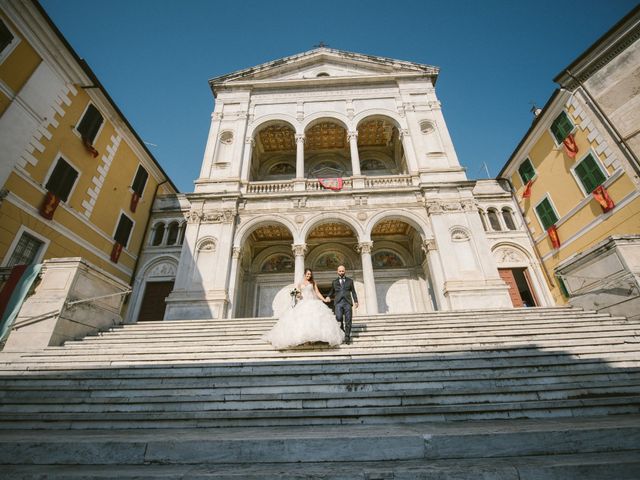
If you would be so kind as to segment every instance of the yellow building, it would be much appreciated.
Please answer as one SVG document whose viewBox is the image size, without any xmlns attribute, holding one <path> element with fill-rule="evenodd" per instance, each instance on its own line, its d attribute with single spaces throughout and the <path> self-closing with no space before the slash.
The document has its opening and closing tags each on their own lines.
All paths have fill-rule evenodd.
<svg viewBox="0 0 640 480">
<path fill-rule="evenodd" d="M 640 164 L 638 160 L 640 149 L 640 39 L 640 9 L 636 8 L 559 74 L 554 80 L 560 85 L 541 111 L 537 111 L 532 125 L 499 174 L 512 182 L 517 199 L 530 230 L 547 275 L 553 295 L 559 304 L 565 304 L 568 298 L 606 287 L 603 279 L 619 278 L 623 269 L 630 275 L 638 266 L 638 248 L 625 260 L 620 252 L 618 264 L 606 252 L 614 251 L 616 242 L 622 238 L 628 245 L 637 243 L 636 235 L 640 234 Z"/>
<path fill-rule="evenodd" d="M 108 274 L 129 283 L 133 275 L 155 195 L 176 193 L 175 187 L 85 62 L 76 54 L 38 3 L 32 1 L 2 0 L 0 16 L 0 181 L 2 199 L 0 205 L 0 259 L 2 267 L 39 262 L 45 259 L 61 257 L 81 257 Z"/>
</svg>

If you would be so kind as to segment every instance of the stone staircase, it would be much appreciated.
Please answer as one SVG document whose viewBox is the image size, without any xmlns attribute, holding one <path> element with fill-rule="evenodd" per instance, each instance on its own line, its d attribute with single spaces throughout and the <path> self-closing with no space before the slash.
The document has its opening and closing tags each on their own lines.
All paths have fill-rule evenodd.
<svg viewBox="0 0 640 480">
<path fill-rule="evenodd" d="M 40 478 L 44 467 L 48 478 L 394 478 L 455 479 L 640 478 L 640 323 L 587 311 L 559 307 L 359 317 L 354 320 L 354 343 L 334 348 L 312 345 L 277 352 L 259 339 L 275 320 L 258 318 L 223 320 L 150 322 L 124 326 L 62 346 L 24 354 L 0 353 L 0 463 L 4 472 L 16 478 Z"/>
</svg>

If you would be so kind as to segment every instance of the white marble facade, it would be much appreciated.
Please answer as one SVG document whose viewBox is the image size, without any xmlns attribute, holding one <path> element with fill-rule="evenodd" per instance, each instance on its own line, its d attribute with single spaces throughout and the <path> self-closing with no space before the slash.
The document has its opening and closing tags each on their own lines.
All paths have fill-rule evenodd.
<svg viewBox="0 0 640 480">
<path fill-rule="evenodd" d="M 313 268 L 321 289 L 329 285 L 338 263 L 344 263 L 361 299 L 358 315 L 366 314 L 504 307 L 512 306 L 507 286 L 498 273 L 498 265 L 511 262 L 528 269 L 540 305 L 548 305 L 551 300 L 519 212 L 508 191 L 494 180 L 469 181 L 457 158 L 435 91 L 437 67 L 322 48 L 209 80 L 216 100 L 201 171 L 194 193 L 179 196 L 173 212 L 160 202 L 153 219 L 173 217 L 186 222 L 179 253 L 144 250 L 145 269 L 140 269 L 136 280 L 139 290 L 160 254 L 175 268 L 175 286 L 167 301 L 165 319 L 271 316 L 287 301 L 288 292 L 305 267 Z M 484 214 L 497 208 L 501 228 L 491 228 Z M 139 294 L 130 308 L 129 321 L 135 321 L 136 306 L 142 301 Z M 512 225 L 502 212 L 511 211 Z"/>
</svg>

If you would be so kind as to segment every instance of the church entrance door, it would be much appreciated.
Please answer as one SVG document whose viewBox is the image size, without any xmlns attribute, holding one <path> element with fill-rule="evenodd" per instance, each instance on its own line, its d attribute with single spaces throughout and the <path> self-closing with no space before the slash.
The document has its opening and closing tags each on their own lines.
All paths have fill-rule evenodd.
<svg viewBox="0 0 640 480">
<path fill-rule="evenodd" d="M 517 308 L 524 307 L 529 307 L 536 306 L 537 302 L 530 284 L 528 273 L 525 268 L 513 268 L 509 269 L 498 269 L 501 278 L 509 287 L 509 293 L 513 306 Z"/>
<path fill-rule="evenodd" d="M 137 321 L 154 321 L 163 320 L 166 307 L 165 298 L 172 292 L 174 285 L 174 281 L 164 281 L 160 282 L 147 282 L 140 310 Z"/>
</svg>

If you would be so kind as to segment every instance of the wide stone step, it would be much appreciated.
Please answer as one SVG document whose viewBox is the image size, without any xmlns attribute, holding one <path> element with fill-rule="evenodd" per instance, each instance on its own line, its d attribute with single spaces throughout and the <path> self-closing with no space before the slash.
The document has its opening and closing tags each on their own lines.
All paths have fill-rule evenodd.
<svg viewBox="0 0 640 480">
<path fill-rule="evenodd" d="M 79 398 L 107 396 L 158 396 L 174 394 L 178 388 L 181 394 L 196 395 L 211 394 L 214 389 L 217 394 L 280 394 L 296 392 L 341 392 L 350 393 L 366 391 L 393 391 L 422 388 L 455 389 L 460 386 L 468 388 L 516 386 L 521 385 L 549 387 L 553 389 L 556 385 L 595 382 L 605 382 L 609 385 L 619 382 L 638 382 L 640 378 L 640 369 L 617 371 L 594 370 L 548 371 L 512 369 L 508 372 L 496 372 L 492 370 L 463 372 L 457 375 L 425 376 L 424 372 L 362 373 L 345 373 L 317 375 L 256 375 L 237 377 L 200 377 L 167 379 L 161 376 L 152 376 L 145 378 L 110 378 L 79 380 L 72 380 L 63 377 L 57 380 L 26 377 L 0 380 L 0 398 L 26 398 L 33 395 L 46 399 L 64 395 Z"/>
<path fill-rule="evenodd" d="M 243 349 L 225 351 L 202 348 L 187 352 L 112 352 L 54 351 L 46 350 L 41 353 L 29 354 L 10 362 L 6 367 L 15 368 L 22 364 L 47 363 L 48 367 L 54 366 L 87 368 L 124 365 L 139 363 L 160 363 L 164 362 L 185 363 L 204 363 L 219 360 L 227 360 L 239 362 L 261 359 L 303 359 L 307 360 L 326 358 L 337 359 L 376 358 L 382 356 L 428 355 L 445 361 L 448 355 L 464 353 L 468 358 L 507 357 L 535 357 L 554 355 L 559 357 L 572 355 L 582 359 L 597 358 L 604 360 L 617 360 L 626 356 L 629 360 L 639 359 L 640 343 L 621 337 L 607 342 L 591 339 L 576 341 L 573 346 L 561 341 L 552 341 L 529 345 L 515 344 L 510 346 L 498 344 L 490 345 L 420 345 L 406 346 L 401 344 L 380 346 L 374 349 L 363 347 L 343 345 L 334 349 L 322 348 L 299 348 L 280 352 L 269 348 L 262 350 Z"/>
<path fill-rule="evenodd" d="M 632 335 L 637 335 L 640 330 L 640 324 L 630 324 L 625 321 L 614 321 L 605 323 L 593 324 L 589 323 L 573 324 L 561 324 L 518 326 L 483 327 L 437 328 L 430 328 L 426 326 L 419 326 L 405 327 L 401 325 L 389 327 L 353 326 L 352 333 L 359 338 L 372 338 L 379 337 L 383 339 L 392 337 L 407 338 L 446 338 L 454 335 L 460 338 L 474 338 L 535 335 L 578 333 L 619 332 L 628 332 Z M 121 332 L 117 334 L 86 338 L 80 341 L 69 341 L 65 344 L 66 348 L 80 347 L 84 346 L 121 344 L 126 345 L 138 344 L 142 345 L 153 344 L 165 344 L 194 342 L 247 343 L 265 343 L 259 339 L 269 329 L 257 330 L 239 329 L 231 331 L 213 331 L 191 332 L 178 331 L 167 335 L 134 332 Z"/>
<path fill-rule="evenodd" d="M 621 396 L 619 397 L 574 399 L 454 405 L 386 406 L 362 406 L 311 408 L 239 410 L 147 411 L 133 412 L 111 411 L 106 416 L 104 412 L 81 411 L 71 412 L 39 412 L 36 419 L 33 413 L 25 412 L 0 413 L 0 429 L 107 429 L 225 427 L 290 426 L 314 425 L 385 424 L 428 422 L 439 422 L 519 418 L 588 417 L 596 415 L 640 414 L 640 396 Z"/>
<path fill-rule="evenodd" d="M 336 480 L 354 479 L 377 480 L 389 479 L 400 480 L 441 480 L 445 479 L 466 480 L 530 480 L 602 480 L 609 477 L 618 480 L 637 480 L 640 476 L 640 449 L 620 452 L 595 452 L 587 454 L 559 454 L 539 456 L 524 456 L 483 459 L 449 459 L 439 460 L 427 459 L 411 460 L 307 462 L 303 464 L 298 462 L 225 464 L 205 465 L 163 464 L 149 463 L 142 465 L 13 465 L 2 466 L 7 478 L 26 480 L 41 480 L 45 469 L 47 480 L 102 479 L 140 480 L 155 479 L 224 480 L 307 480 L 311 479 Z"/>
<path fill-rule="evenodd" d="M 45 398 L 23 395 L 6 397 L 0 407 L 0 413 L 42 412 L 160 412 L 228 410 L 332 408 L 382 406 L 410 406 L 483 404 L 542 400 L 583 399 L 604 398 L 610 396 L 639 396 L 635 403 L 640 403 L 640 385 L 626 383 L 576 382 L 546 386 L 544 390 L 527 385 L 514 385 L 489 388 L 477 385 L 461 386 L 449 389 L 423 387 L 394 390 L 363 390 L 354 391 L 316 390 L 304 392 L 259 392 L 256 388 L 253 393 L 208 391 L 148 396 L 142 394 L 128 396 L 123 392 L 115 392 L 111 395 L 65 395 L 60 392 L 50 392 Z"/>
<path fill-rule="evenodd" d="M 628 320 L 623 317 L 612 317 L 606 314 L 578 315 L 555 314 L 533 318 L 527 318 L 507 316 L 499 316 L 495 318 L 480 317 L 472 319 L 461 317 L 452 317 L 445 319 L 427 319 L 420 317 L 400 317 L 391 319 L 361 318 L 355 318 L 353 322 L 354 326 L 368 326 L 372 328 L 385 328 L 394 326 L 415 327 L 458 328 L 473 328 L 545 324 L 580 323 L 606 323 L 611 321 L 638 324 L 638 322 Z M 269 328 L 276 323 L 276 319 L 270 318 L 259 321 L 251 320 L 236 320 L 223 323 L 192 321 L 172 321 L 156 322 L 152 324 L 132 324 L 116 326 L 106 332 L 95 334 L 99 336 L 115 335 L 129 332 L 136 333 L 164 334 L 174 332 L 217 332 L 247 330 L 262 331 Z"/>
<path fill-rule="evenodd" d="M 468 422 L 454 422 L 450 424 L 376 425 L 342 427 L 322 426 L 298 428 L 288 427 L 233 429 L 139 430 L 133 436 L 130 431 L 68 431 L 63 435 L 45 431 L 5 431 L 0 439 L 0 464 L 71 465 L 111 464 L 119 465 L 170 464 L 211 465 L 258 463 L 328 462 L 465 459 L 525 456 L 544 456 L 575 453 L 636 452 L 640 443 L 640 427 L 637 415 L 616 417 L 598 417 L 578 419 L 556 419 Z"/>
<path fill-rule="evenodd" d="M 630 343 L 640 343 L 640 330 L 621 327 L 598 330 L 573 330 L 569 333 L 560 332 L 538 333 L 514 333 L 499 335 L 487 333 L 483 335 L 453 335 L 415 333 L 412 335 L 392 333 L 381 338 L 371 334 L 352 333 L 353 344 L 352 348 L 361 348 L 391 345 L 421 345 L 428 346 L 467 345 L 474 346 L 490 344 L 507 345 L 521 343 L 524 337 L 528 341 L 546 345 L 555 342 L 567 341 L 567 346 L 587 341 L 594 343 L 612 343 L 623 341 Z M 192 341 L 170 341 L 147 343 L 109 343 L 79 344 L 57 348 L 48 348 L 47 352 L 67 352 L 74 354 L 85 352 L 115 352 L 126 351 L 131 352 L 186 351 L 208 347 L 215 347 L 221 351 L 255 349 L 262 350 L 273 349 L 270 344 L 258 338 L 252 339 L 243 338 L 238 341 L 226 341 L 203 339 Z"/>
</svg>

